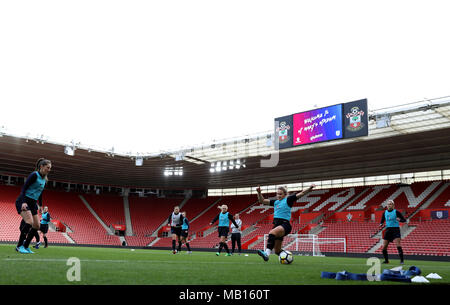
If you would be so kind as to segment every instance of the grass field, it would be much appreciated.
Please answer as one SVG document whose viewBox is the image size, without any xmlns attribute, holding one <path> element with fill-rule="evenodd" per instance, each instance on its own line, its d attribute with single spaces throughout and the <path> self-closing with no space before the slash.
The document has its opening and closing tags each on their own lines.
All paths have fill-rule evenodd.
<svg viewBox="0 0 450 305">
<path fill-rule="evenodd" d="M 21 284 L 97 284 L 101 285 L 112 284 L 131 285 L 135 284 L 194 285 L 281 285 L 323 284 L 352 285 L 365 284 L 376 285 L 389 284 L 410 285 L 410 284 L 391 282 L 343 281 L 319 278 L 321 271 L 339 272 L 344 270 L 355 273 L 366 273 L 368 269 L 365 258 L 347 258 L 295 256 L 293 264 L 289 265 L 280 265 L 276 256 L 272 255 L 269 262 L 263 262 L 261 258 L 255 254 L 225 257 L 223 252 L 219 257 L 212 252 L 194 252 L 189 255 L 184 252 L 174 255 L 168 250 L 150 250 L 138 249 L 134 251 L 128 248 L 105 248 L 50 246 L 50 248 L 34 250 L 35 254 L 20 254 L 15 251 L 15 245 L 1 244 L 0 249 L 0 284 L 6 285 Z M 446 262 L 420 261 L 406 261 L 404 268 L 414 265 L 420 267 L 424 276 L 434 271 L 442 276 L 444 280 L 429 280 L 433 283 L 450 283 L 450 264 Z M 71 266 L 66 264 L 70 256 L 80 259 L 81 281 L 68 281 L 66 275 Z M 388 268 L 382 265 L 381 270 L 397 266 L 398 260 L 393 258 Z"/>
</svg>

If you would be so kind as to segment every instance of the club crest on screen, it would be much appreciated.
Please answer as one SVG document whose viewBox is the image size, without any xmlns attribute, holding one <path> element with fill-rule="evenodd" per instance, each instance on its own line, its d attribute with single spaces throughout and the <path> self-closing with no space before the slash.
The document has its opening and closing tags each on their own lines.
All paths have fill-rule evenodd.
<svg viewBox="0 0 450 305">
<path fill-rule="evenodd" d="M 290 128 L 290 127 L 287 123 L 283 121 L 284 122 L 280 122 L 280 124 L 277 130 L 279 137 L 279 143 L 283 144 L 284 143 L 288 142 L 290 138 L 289 139 L 288 131 Z"/>
<path fill-rule="evenodd" d="M 360 130 L 365 126 L 361 119 L 364 115 L 363 111 L 359 109 L 360 108 L 356 106 L 352 108 L 351 107 L 350 113 L 346 113 L 346 118 L 349 119 L 349 125 L 347 126 L 347 130 L 355 132 Z"/>
</svg>

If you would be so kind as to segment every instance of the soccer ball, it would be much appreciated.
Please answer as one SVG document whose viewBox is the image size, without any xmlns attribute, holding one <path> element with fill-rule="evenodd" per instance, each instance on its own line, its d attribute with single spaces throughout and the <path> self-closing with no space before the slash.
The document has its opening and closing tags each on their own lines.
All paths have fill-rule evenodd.
<svg viewBox="0 0 450 305">
<path fill-rule="evenodd" d="M 279 255 L 279 262 L 282 264 L 291 264 L 293 261 L 293 255 L 290 251 L 286 250 L 282 250 L 280 254 Z"/>
</svg>

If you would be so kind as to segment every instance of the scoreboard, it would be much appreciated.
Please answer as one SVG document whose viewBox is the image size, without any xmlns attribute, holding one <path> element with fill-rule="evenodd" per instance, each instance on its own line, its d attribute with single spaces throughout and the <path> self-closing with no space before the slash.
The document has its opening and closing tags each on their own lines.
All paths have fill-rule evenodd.
<svg viewBox="0 0 450 305">
<path fill-rule="evenodd" d="M 364 136 L 368 136 L 368 126 L 367 99 L 325 107 L 281 117 L 275 119 L 276 127 L 275 133 L 279 136 L 279 149 L 294 147 L 302 145 L 326 141 Z"/>
</svg>

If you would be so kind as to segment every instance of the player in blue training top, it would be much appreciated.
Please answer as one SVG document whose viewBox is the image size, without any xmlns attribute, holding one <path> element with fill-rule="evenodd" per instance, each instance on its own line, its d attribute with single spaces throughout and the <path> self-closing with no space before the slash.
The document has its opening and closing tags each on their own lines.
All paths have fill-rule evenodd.
<svg viewBox="0 0 450 305">
<path fill-rule="evenodd" d="M 44 248 L 47 248 L 48 246 L 48 241 L 46 235 L 48 231 L 48 225 L 51 219 L 50 213 L 48 212 L 48 208 L 46 205 L 43 210 L 43 213 L 41 219 L 40 225 L 40 229 L 38 229 L 42 232 L 45 245 L 44 244 Z M 40 242 L 38 242 L 36 246 L 36 248 L 38 248 L 40 244 Z"/>
<path fill-rule="evenodd" d="M 50 160 L 40 158 L 37 162 L 35 171 L 30 174 L 27 179 L 18 198 L 15 203 L 18 214 L 20 214 L 25 223 L 25 224 L 22 228 L 16 250 L 17 251 L 23 254 L 33 253 L 29 248 L 29 244 L 40 228 L 39 223 L 38 209 L 41 210 L 42 202 L 42 195 L 46 182 L 48 181 L 47 176 L 50 173 L 52 165 Z"/>
<path fill-rule="evenodd" d="M 218 206 L 218 208 L 222 211 L 211 221 L 210 225 L 212 225 L 218 220 L 219 220 L 218 231 L 220 240 L 218 252 L 216 254 L 218 257 L 223 247 L 227 251 L 226 256 L 231 256 L 231 254 L 227 245 L 227 237 L 228 237 L 230 221 L 237 227 L 238 227 L 237 223 L 236 223 L 232 214 L 228 212 L 228 207 L 227 205 Z"/>
<path fill-rule="evenodd" d="M 191 254 L 192 252 L 190 247 L 189 242 L 187 242 L 189 227 L 189 221 L 187 217 L 186 218 L 186 213 L 184 210 L 181 214 L 183 215 L 183 222 L 181 228 L 181 241 L 180 239 L 181 244 L 185 244 L 188 250 L 187 254 Z M 180 253 L 181 249 L 181 245 L 178 250 Z"/>
<path fill-rule="evenodd" d="M 382 218 L 380 224 L 380 229 L 386 221 L 386 227 L 385 231 L 383 235 L 383 246 L 382 251 L 385 261 L 382 263 L 389 264 L 387 248 L 390 242 L 395 242 L 398 252 L 400 259 L 400 264 L 404 264 L 403 250 L 401 246 L 401 235 L 399 222 L 406 222 L 406 220 L 402 214 L 398 211 L 394 209 L 394 200 L 389 200 L 387 204 L 387 210 L 383 213 Z"/>
<path fill-rule="evenodd" d="M 313 183 L 308 189 L 288 196 L 286 188 L 280 186 L 277 191 L 276 200 L 272 199 L 264 199 L 260 187 L 256 188 L 259 203 L 274 206 L 274 212 L 273 227 L 269 233 L 267 244 L 266 251 L 258 250 L 258 254 L 266 261 L 270 260 L 268 256 L 272 253 L 272 249 L 278 256 L 282 249 L 281 248 L 284 236 L 288 235 L 292 229 L 290 222 L 291 216 L 291 209 L 296 200 L 310 192 L 315 186 Z"/>
</svg>

